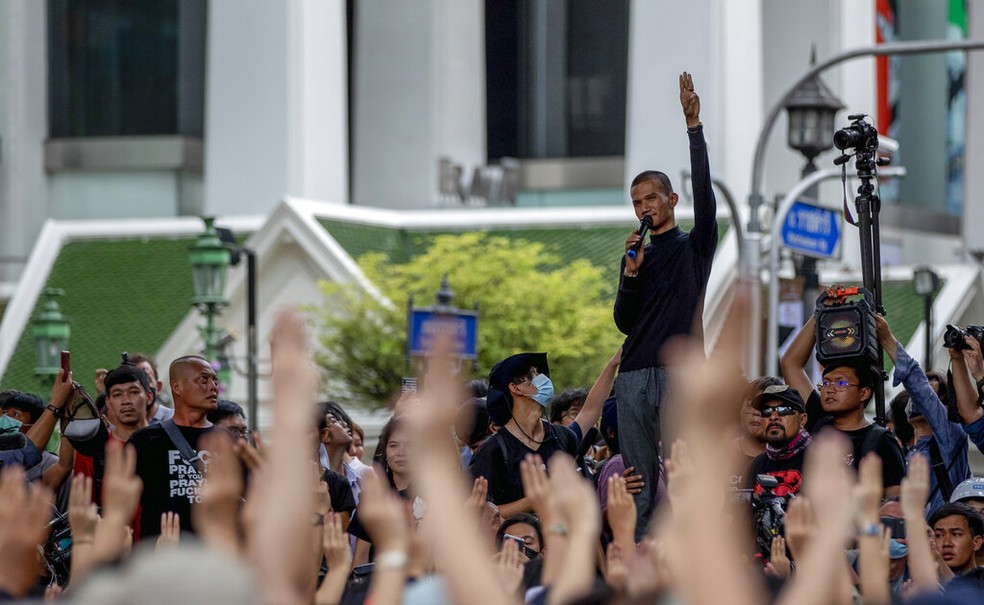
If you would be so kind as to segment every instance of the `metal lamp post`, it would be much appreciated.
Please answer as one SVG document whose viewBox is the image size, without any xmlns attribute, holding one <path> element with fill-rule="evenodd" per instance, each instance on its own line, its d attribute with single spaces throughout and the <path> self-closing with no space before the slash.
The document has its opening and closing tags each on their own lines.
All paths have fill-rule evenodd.
<svg viewBox="0 0 984 605">
<path fill-rule="evenodd" d="M 227 268 L 230 263 L 230 251 L 221 241 L 214 225 L 215 217 L 203 217 L 205 230 L 189 250 L 189 259 L 191 264 L 194 293 L 192 303 L 205 317 L 207 325 L 199 327 L 205 346 L 205 357 L 213 364 L 219 355 L 219 343 L 221 336 L 221 329 L 215 326 L 215 318 L 227 304 L 224 295 Z"/>
<path fill-rule="evenodd" d="M 932 310 L 933 296 L 941 282 L 940 278 L 929 266 L 921 266 L 914 269 L 913 276 L 913 287 L 916 294 L 922 297 L 924 301 L 925 341 L 925 353 L 923 370 L 927 372 L 932 370 Z"/>
<path fill-rule="evenodd" d="M 833 147 L 832 137 L 836 129 L 835 118 L 838 111 L 845 108 L 844 104 L 834 95 L 817 74 L 797 86 L 786 99 L 783 106 L 788 116 L 787 146 L 803 154 L 807 162 L 801 171 L 801 178 L 805 178 L 817 170 L 814 160 L 819 154 Z M 803 291 L 803 312 L 801 324 L 805 322 L 811 307 L 818 294 L 819 282 L 815 258 L 804 254 L 798 268 L 798 273 L 804 278 Z M 818 186 L 814 185 L 805 191 L 804 195 L 816 201 L 819 197 Z M 811 68 L 816 64 L 815 47 L 811 52 Z"/>
<path fill-rule="evenodd" d="M 258 383 L 257 350 L 256 303 L 257 296 L 256 289 L 256 252 L 250 248 L 238 244 L 231 230 L 224 228 L 216 228 L 220 240 L 230 252 L 230 266 L 236 266 L 240 263 L 242 256 L 246 257 L 247 296 L 246 301 L 247 341 L 247 389 L 248 420 L 251 430 L 257 431 L 258 427 Z"/>
<path fill-rule="evenodd" d="M 33 373 L 47 380 L 52 380 L 61 371 L 60 351 L 68 349 L 68 344 L 71 333 L 71 328 L 69 322 L 62 314 L 57 298 L 64 295 L 64 290 L 56 288 L 46 288 L 43 292 L 44 300 L 39 314 L 32 323 L 32 333 L 36 342 L 36 358 L 37 364 Z"/>
</svg>

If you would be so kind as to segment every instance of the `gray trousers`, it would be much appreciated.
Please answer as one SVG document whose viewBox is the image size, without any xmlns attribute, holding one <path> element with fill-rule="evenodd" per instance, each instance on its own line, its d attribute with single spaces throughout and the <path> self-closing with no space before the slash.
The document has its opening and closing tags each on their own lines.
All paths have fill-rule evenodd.
<svg viewBox="0 0 984 605">
<path fill-rule="evenodd" d="M 618 434 L 619 443 L 626 467 L 635 467 L 635 474 L 642 474 L 645 485 L 640 493 L 634 495 L 637 513 L 637 522 L 635 536 L 637 542 L 644 536 L 653 512 L 653 504 L 659 476 L 660 436 L 660 418 L 661 404 L 665 399 L 667 388 L 667 377 L 663 367 L 653 367 L 619 373 L 615 382 Z"/>
</svg>

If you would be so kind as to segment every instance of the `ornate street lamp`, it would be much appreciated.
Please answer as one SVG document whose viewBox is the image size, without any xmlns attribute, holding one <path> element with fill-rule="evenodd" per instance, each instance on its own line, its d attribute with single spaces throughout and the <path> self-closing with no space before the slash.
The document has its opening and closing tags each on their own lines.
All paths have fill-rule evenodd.
<svg viewBox="0 0 984 605">
<path fill-rule="evenodd" d="M 46 288 L 43 292 L 44 299 L 39 314 L 32 323 L 32 332 L 36 342 L 36 352 L 37 364 L 34 371 L 36 375 L 52 379 L 61 371 L 60 352 L 68 349 L 68 344 L 71 332 L 69 321 L 61 313 L 60 306 L 56 299 L 64 294 L 64 290 L 56 288 Z"/>
<path fill-rule="evenodd" d="M 189 258 L 192 270 L 194 294 L 191 303 L 206 317 L 206 326 L 199 326 L 205 345 L 205 357 L 211 362 L 215 362 L 219 354 L 218 345 L 221 338 L 221 330 L 215 326 L 215 318 L 227 304 L 224 295 L 227 268 L 230 263 L 230 252 L 220 239 L 214 225 L 215 217 L 202 217 L 206 229 L 189 250 Z"/>
<path fill-rule="evenodd" d="M 927 372 L 932 370 L 932 311 L 933 297 L 941 283 L 940 277 L 928 266 L 921 266 L 914 269 L 913 274 L 913 287 L 916 294 L 924 298 L 924 316 L 926 337 L 925 342 L 925 353 L 923 370 Z"/>
<path fill-rule="evenodd" d="M 807 158 L 809 173 L 804 168 L 804 175 L 817 170 L 812 164 L 815 157 L 821 153 L 832 148 L 832 136 L 836 129 L 834 120 L 838 111 L 845 108 L 844 104 L 836 97 L 819 77 L 815 76 L 794 89 L 783 105 L 788 115 L 787 145 L 801 153 Z M 811 52 L 810 66 L 816 65 L 815 47 Z"/>
<path fill-rule="evenodd" d="M 806 163 L 801 171 L 801 177 L 805 178 L 817 170 L 814 160 L 819 154 L 833 147 L 833 135 L 835 131 L 835 115 L 846 107 L 817 75 L 801 84 L 788 95 L 783 106 L 787 110 L 788 120 L 787 145 L 800 153 L 806 158 Z M 798 274 L 803 277 L 803 316 L 804 322 L 817 296 L 819 281 L 815 258 L 804 255 L 798 264 Z M 805 192 L 806 196 L 816 201 L 818 190 L 815 186 Z M 816 65 L 816 52 L 815 47 L 811 51 L 810 66 Z M 807 371 L 812 373 L 812 368 L 808 367 Z"/>
</svg>

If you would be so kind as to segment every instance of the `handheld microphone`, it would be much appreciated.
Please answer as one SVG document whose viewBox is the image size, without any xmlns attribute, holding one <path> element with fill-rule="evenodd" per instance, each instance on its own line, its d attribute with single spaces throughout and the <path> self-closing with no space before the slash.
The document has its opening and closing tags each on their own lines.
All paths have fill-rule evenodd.
<svg viewBox="0 0 984 605">
<path fill-rule="evenodd" d="M 626 256 L 631 259 L 635 259 L 637 257 L 639 249 L 643 246 L 645 237 L 652 225 L 652 220 L 651 216 L 647 215 L 642 218 L 638 232 L 637 232 L 641 239 L 631 248 L 626 252 Z"/>
</svg>

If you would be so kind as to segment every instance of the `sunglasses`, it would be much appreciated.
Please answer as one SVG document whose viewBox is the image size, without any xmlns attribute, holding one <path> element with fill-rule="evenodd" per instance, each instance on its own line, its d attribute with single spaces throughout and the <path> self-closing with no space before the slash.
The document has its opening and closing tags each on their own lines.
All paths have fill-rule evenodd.
<svg viewBox="0 0 984 605">
<path fill-rule="evenodd" d="M 759 411 L 761 416 L 768 419 L 774 413 L 776 413 L 782 417 L 788 416 L 799 413 L 799 410 L 791 406 L 772 406 L 763 408 Z"/>
</svg>

